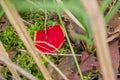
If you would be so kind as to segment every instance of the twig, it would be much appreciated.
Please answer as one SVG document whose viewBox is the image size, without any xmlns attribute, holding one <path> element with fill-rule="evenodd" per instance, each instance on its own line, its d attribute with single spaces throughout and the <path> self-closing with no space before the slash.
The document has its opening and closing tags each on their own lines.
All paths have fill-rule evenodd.
<svg viewBox="0 0 120 80">
<path fill-rule="evenodd" d="M 10 67 L 8 64 L 7 68 L 8 67 L 12 74 L 14 78 L 14 79 L 18 80 L 22 80 L 21 79 L 18 74 L 16 70 L 15 71 L 14 67 Z M 0 40 L 0 55 L 3 55 L 5 57 L 11 62 L 11 61 L 8 54 L 5 50 Z"/>
<path fill-rule="evenodd" d="M 47 12 L 46 7 L 45 0 L 44 0 L 45 10 L 44 9 L 45 17 L 44 25 L 45 31 L 45 37 L 48 38 L 47 34 L 47 30 L 45 29 L 47 29 L 46 25 L 47 17 Z"/>
<path fill-rule="evenodd" d="M 107 38 L 107 42 L 110 42 L 116 38 L 118 38 L 120 35 L 120 33 L 116 33 L 111 36 Z"/>
<path fill-rule="evenodd" d="M 49 73 L 44 64 L 43 64 L 41 59 L 38 55 L 37 51 L 35 49 L 34 44 L 31 39 L 26 29 L 25 30 L 25 26 L 22 21 L 19 15 L 16 10 L 12 4 L 9 0 L 0 0 L 1 5 L 3 8 L 8 18 L 13 26 L 16 30 L 18 34 L 24 43 L 26 47 L 31 54 L 33 58 L 37 64 L 39 69 L 40 69 L 43 74 L 43 76 L 44 76 L 46 80 L 52 80 L 52 78 L 49 74 Z"/>
<path fill-rule="evenodd" d="M 30 25 L 33 25 L 31 23 L 23 19 L 22 20 L 22 21 Z"/>
<path fill-rule="evenodd" d="M 98 59 L 100 63 L 102 74 L 103 72 L 103 79 L 106 80 L 115 80 L 115 77 L 112 66 L 111 58 L 107 44 L 106 40 L 107 41 L 105 26 L 103 15 L 101 14 L 96 0 L 91 0 L 93 1 L 89 0 L 85 1 L 86 0 L 82 0 L 83 6 L 85 7 L 86 11 L 88 14 L 90 18 L 92 29 L 94 34 L 96 47 L 97 51 Z"/>
<path fill-rule="evenodd" d="M 72 56 L 74 55 L 70 54 L 63 54 L 53 53 L 49 55 L 56 56 L 69 56 L 67 57 Z M 83 56 L 81 54 L 77 54 L 74 56 Z"/>
<path fill-rule="evenodd" d="M 107 42 L 109 42 L 115 39 L 116 37 L 117 39 L 120 35 L 120 24 L 115 28 L 114 32 L 110 33 L 113 34 L 111 36 L 107 38 Z"/>
<path fill-rule="evenodd" d="M 20 73 L 24 75 L 22 76 L 24 76 L 31 80 L 39 80 L 39 79 L 35 77 L 31 74 L 27 72 L 17 65 L 13 63 L 6 58 L 4 56 L 0 55 L 0 61 L 4 62 L 7 66 L 9 66 L 13 68 L 13 67 Z M 4 54 L 3 52 L 2 54 Z"/>
<path fill-rule="evenodd" d="M 68 54 L 58 53 L 51 53 L 46 55 L 58 56 L 69 56 L 67 57 L 72 56 L 74 56 L 72 54 Z M 28 53 L 28 51 L 23 49 L 18 49 L 18 51 Z M 80 54 L 76 54 L 76 56 L 83 56 Z M 44 53 L 43 54 L 44 56 Z"/>
</svg>

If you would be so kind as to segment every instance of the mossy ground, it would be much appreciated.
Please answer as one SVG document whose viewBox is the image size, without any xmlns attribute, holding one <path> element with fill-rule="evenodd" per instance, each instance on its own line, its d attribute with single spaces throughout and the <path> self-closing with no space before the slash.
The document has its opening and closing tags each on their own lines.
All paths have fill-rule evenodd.
<svg viewBox="0 0 120 80">
<path fill-rule="evenodd" d="M 18 50 L 20 49 L 25 50 L 27 51 L 23 43 L 20 39 L 16 32 L 10 23 L 9 22 L 8 28 L 4 31 L 0 32 L 0 40 L 1 40 L 3 44 L 7 51 L 8 50 L 9 50 L 14 47 L 15 48 L 17 53 L 15 57 L 14 55 L 13 62 L 19 65 L 24 69 L 30 73 L 37 77 L 41 80 L 44 80 L 44 78 L 42 74 L 39 70 L 33 59 L 29 53 L 27 52 L 23 52 Z M 26 22 L 32 21 L 32 23 L 31 24 L 27 24 L 25 23 L 29 34 L 30 34 L 32 40 L 34 40 L 34 35 L 36 30 L 43 29 L 45 28 L 44 25 L 45 20 L 44 19 L 45 14 L 42 12 L 30 12 L 22 11 L 24 12 L 20 12 L 20 14 L 23 19 L 23 21 L 28 21 Z M 12 80 L 12 79 L 11 75 L 12 76 L 10 72 L 6 66 L 4 66 L 1 72 L 2 76 L 6 78 L 8 80 Z M 55 23 L 60 23 L 52 20 L 47 20 L 46 25 L 49 26 L 50 26 Z M 63 45 L 60 49 L 61 54 L 62 53 L 66 53 L 68 49 L 67 48 L 67 47 Z M 57 63 L 57 62 L 56 58 L 49 55 L 46 56 L 55 63 Z M 47 63 L 45 59 L 42 59 L 44 64 L 47 66 L 48 63 Z M 26 78 L 22 76 L 21 76 L 23 80 L 26 80 Z"/>
</svg>

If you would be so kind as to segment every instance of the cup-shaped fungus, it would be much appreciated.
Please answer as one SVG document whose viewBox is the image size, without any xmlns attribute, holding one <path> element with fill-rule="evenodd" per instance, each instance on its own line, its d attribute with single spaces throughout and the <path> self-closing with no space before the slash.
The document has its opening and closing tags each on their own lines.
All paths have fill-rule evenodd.
<svg viewBox="0 0 120 80">
<path fill-rule="evenodd" d="M 39 50 L 44 53 L 48 53 L 58 50 L 62 45 L 64 41 L 64 36 L 65 38 L 64 32 L 62 28 L 59 24 L 55 24 L 57 25 L 53 25 L 52 27 L 47 27 L 46 31 L 44 30 L 37 30 L 35 33 L 35 40 L 34 38 L 35 42 L 35 47 Z"/>
</svg>

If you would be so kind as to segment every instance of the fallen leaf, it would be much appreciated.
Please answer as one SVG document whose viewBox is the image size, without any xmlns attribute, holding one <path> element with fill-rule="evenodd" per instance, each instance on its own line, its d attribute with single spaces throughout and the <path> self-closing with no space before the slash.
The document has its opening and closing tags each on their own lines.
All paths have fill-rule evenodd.
<svg viewBox="0 0 120 80">
<path fill-rule="evenodd" d="M 68 34 L 71 40 L 76 43 L 76 42 L 80 42 L 80 40 L 73 37 L 72 32 L 75 32 L 79 34 L 85 34 L 85 30 L 84 32 L 83 29 L 78 26 L 68 15 L 64 14 L 63 13 L 62 17 L 66 27 L 66 29 L 68 32 Z"/>
<path fill-rule="evenodd" d="M 72 72 L 76 71 L 76 66 L 74 60 L 74 58 L 72 57 L 64 57 L 58 62 L 60 63 L 56 66 L 63 72 L 64 75 L 69 76 L 71 73 L 72 75 Z M 54 80 L 63 80 L 63 79 L 56 70 L 54 70 L 51 66 L 50 64 L 48 67 L 48 69 L 49 71 Z M 78 60 L 79 62 L 80 60 L 79 56 L 78 58 L 77 56 Z M 78 74 L 78 76 L 79 76 L 79 75 Z"/>
<path fill-rule="evenodd" d="M 93 67 L 98 68 L 100 67 L 98 62 L 95 56 L 93 55 L 89 55 L 88 52 L 84 51 L 82 53 L 80 67 L 82 72 L 85 72 L 93 69 Z"/>
<path fill-rule="evenodd" d="M 109 25 L 111 29 L 112 27 L 112 29 L 117 27 L 120 23 L 120 12 L 117 12 L 110 21 L 109 20 L 108 27 Z"/>
<path fill-rule="evenodd" d="M 68 79 L 70 80 L 81 80 L 79 75 L 78 72 L 76 72 L 71 74 L 68 76 Z"/>
<path fill-rule="evenodd" d="M 109 46 L 110 51 L 112 60 L 113 67 L 116 74 L 118 73 L 119 63 L 120 58 L 119 54 L 119 50 L 118 45 L 119 47 L 118 42 L 118 40 L 115 41 L 110 43 Z"/>
<path fill-rule="evenodd" d="M 15 48 L 11 48 L 11 49 L 7 51 L 10 59 L 12 60 L 15 56 L 17 54 L 17 50 Z"/>
</svg>

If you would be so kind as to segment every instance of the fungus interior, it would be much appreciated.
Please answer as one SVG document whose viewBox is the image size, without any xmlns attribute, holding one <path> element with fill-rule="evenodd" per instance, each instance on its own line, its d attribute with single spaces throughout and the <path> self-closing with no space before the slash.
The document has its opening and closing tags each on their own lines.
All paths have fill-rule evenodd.
<svg viewBox="0 0 120 80">
<path fill-rule="evenodd" d="M 62 28 L 59 24 L 55 24 L 57 25 L 53 25 L 52 27 L 47 27 L 46 32 L 45 34 L 45 30 L 37 30 L 35 34 L 35 40 L 34 38 L 35 42 L 35 46 L 36 48 L 44 53 L 49 53 L 55 51 L 55 50 L 60 48 L 62 45 L 64 41 L 64 36 L 65 38 L 64 32 Z"/>
</svg>

